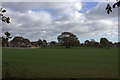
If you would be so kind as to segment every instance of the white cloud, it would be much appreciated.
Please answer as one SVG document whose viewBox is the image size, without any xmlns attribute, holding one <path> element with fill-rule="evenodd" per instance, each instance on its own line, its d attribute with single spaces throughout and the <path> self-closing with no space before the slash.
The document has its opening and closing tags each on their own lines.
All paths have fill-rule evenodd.
<svg viewBox="0 0 120 80">
<path fill-rule="evenodd" d="M 24 2 L 10 2 L 12 3 L 8 2 L 4 2 L 3 5 L 3 7 L 12 9 L 12 10 L 21 12 L 25 12 L 31 9 L 32 10 L 33 9 L 37 9 L 41 10 L 46 9 L 48 8 L 53 10 L 52 14 L 55 15 L 69 13 L 69 12 L 77 10 L 77 11 L 80 10 L 81 10 L 82 6 L 82 4 L 80 3 L 73 2 L 75 3 L 67 2 L 52 2 L 54 3 L 50 2 L 46 3 L 48 2 L 26 2 L 28 3 Z"/>
<path fill-rule="evenodd" d="M 91 36 L 95 37 L 99 36 L 101 37 L 105 36 L 105 37 L 113 39 L 114 38 L 118 35 L 117 32 L 117 28 L 118 26 L 116 13 L 111 13 L 111 15 L 107 15 L 105 10 L 104 9 L 105 4 L 103 3 L 98 4 L 97 7 L 94 8 L 90 10 L 86 13 L 79 13 L 78 11 L 82 10 L 82 3 L 5 3 L 4 5 L 7 10 L 6 16 L 10 16 L 11 20 L 11 22 L 12 23 L 8 24 L 3 23 L 3 29 L 2 27 L 3 32 L 7 31 L 11 32 L 11 33 L 13 37 L 19 35 L 17 36 L 22 36 L 30 39 L 31 40 L 45 39 L 49 41 L 54 40 L 56 40 L 58 35 L 65 31 L 67 31 L 71 32 L 75 34 L 80 38 L 82 37 L 83 38 L 90 39 Z M 40 11 L 32 11 L 32 9 L 40 9 Z M 45 10 L 43 9 L 48 9 L 49 7 L 49 10 Z M 51 10 L 52 10 L 52 12 L 48 11 Z M 107 17 L 110 16 L 112 17 Z"/>
<path fill-rule="evenodd" d="M 98 4 L 98 5 L 92 9 L 87 11 L 85 14 L 88 19 L 100 20 L 101 19 L 107 19 L 111 18 L 118 17 L 118 8 L 111 9 L 113 10 L 111 14 L 108 15 L 106 10 L 105 10 L 108 3 L 105 2 L 101 2 L 99 3 Z M 109 3 L 112 7 L 113 3 Z"/>
</svg>

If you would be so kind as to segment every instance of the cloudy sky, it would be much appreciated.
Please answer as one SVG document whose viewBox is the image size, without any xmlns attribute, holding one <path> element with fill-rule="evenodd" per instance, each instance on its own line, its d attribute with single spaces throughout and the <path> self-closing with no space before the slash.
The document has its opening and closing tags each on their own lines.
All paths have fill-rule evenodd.
<svg viewBox="0 0 120 80">
<path fill-rule="evenodd" d="M 2 2 L 2 7 L 6 9 L 8 11 L 4 14 L 12 19 L 10 24 L 2 23 L 2 31 L 3 33 L 7 31 L 9 31 L 10 32 L 12 37 L 18 36 L 22 36 L 26 38 L 30 39 L 30 41 L 36 41 L 39 39 L 45 39 L 48 41 L 57 41 L 57 36 L 61 34 L 63 32 L 70 32 L 74 34 L 76 34 L 80 41 L 80 42 L 84 42 L 86 40 L 94 39 L 97 41 L 99 41 L 101 37 L 105 37 L 109 39 L 109 40 L 113 42 L 117 42 L 118 40 L 118 10 L 117 8 L 112 11 L 114 12 L 109 15 L 106 13 L 105 8 L 107 4 L 108 3 L 102 2 L 68 2 L 64 3 L 56 2 L 45 2 L 47 3 L 39 2 L 40 3 L 34 2 L 4 2 L 3 4 Z"/>
</svg>

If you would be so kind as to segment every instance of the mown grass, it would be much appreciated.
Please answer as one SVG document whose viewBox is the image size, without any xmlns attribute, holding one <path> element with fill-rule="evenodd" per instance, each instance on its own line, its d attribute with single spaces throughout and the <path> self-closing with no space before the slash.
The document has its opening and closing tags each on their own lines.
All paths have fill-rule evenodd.
<svg viewBox="0 0 120 80">
<path fill-rule="evenodd" d="M 105 49 L 103 48 L 94 48 L 76 47 L 72 47 L 71 49 L 67 49 L 63 47 L 46 47 L 48 48 L 30 49 L 3 49 L 2 55 L 3 65 L 3 77 L 5 77 L 6 69 L 9 69 L 9 73 L 11 77 L 24 78 L 116 78 L 118 73 L 118 49 L 116 48 Z M 8 65 L 6 65 L 6 62 L 8 62 Z"/>
</svg>

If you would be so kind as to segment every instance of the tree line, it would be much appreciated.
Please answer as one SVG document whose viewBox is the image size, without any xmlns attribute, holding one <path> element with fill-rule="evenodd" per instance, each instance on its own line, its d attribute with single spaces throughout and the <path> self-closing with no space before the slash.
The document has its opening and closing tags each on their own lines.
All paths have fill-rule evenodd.
<svg viewBox="0 0 120 80">
<path fill-rule="evenodd" d="M 30 40 L 19 36 L 14 37 L 10 42 L 9 39 L 13 38 L 9 35 L 12 35 L 8 32 L 3 33 L 7 36 L 5 37 L 1 37 L 2 42 L 2 46 L 5 47 L 32 47 L 32 46 L 36 47 L 40 47 L 43 46 L 41 47 L 54 46 L 65 46 L 66 48 L 70 48 L 74 46 L 89 47 L 95 47 L 104 48 L 115 47 L 119 47 L 120 42 L 118 42 L 114 43 L 110 41 L 106 38 L 100 38 L 100 42 L 98 42 L 93 39 L 89 40 L 85 40 L 84 43 L 80 43 L 80 41 L 79 41 L 77 36 L 75 34 L 68 32 L 64 32 L 60 34 L 62 35 L 58 35 L 57 40 L 59 41 L 57 42 L 55 41 L 47 42 L 47 40 L 43 40 L 39 39 L 38 41 L 30 42 Z"/>
<path fill-rule="evenodd" d="M 105 38 L 101 38 L 100 41 L 101 42 L 97 42 L 93 39 L 90 40 L 92 41 L 87 40 L 83 43 L 80 44 L 80 42 L 77 37 L 77 36 L 69 32 L 63 32 L 62 34 L 57 37 L 58 43 L 60 45 L 67 47 L 65 48 L 70 48 L 72 46 L 80 46 L 95 47 L 111 47 L 115 46 L 119 47 L 120 42 L 114 43 L 110 42 L 109 40 Z M 2 46 L 5 47 L 3 46 L 9 47 L 9 43 L 13 44 L 15 47 L 18 47 L 18 44 L 22 44 L 20 45 L 23 46 L 31 44 L 32 45 L 33 43 L 36 47 L 36 45 L 41 46 L 42 44 L 45 48 L 47 44 L 48 44 L 46 40 L 43 40 L 43 42 L 40 38 L 38 41 L 34 42 L 30 42 L 30 41 L 29 39 L 25 39 L 22 37 L 16 37 L 11 41 L 9 42 L 8 40 L 13 37 L 10 37 L 10 33 L 8 32 L 5 33 L 6 37 L 4 38 L 5 37 L 0 37 L 1 38 L 0 40 L 2 40 Z M 10 18 L 5 16 L 4 17 L 4 13 L 7 11 L 5 9 L 1 8 L 0 11 L 0 17 L 1 21 L 9 24 L 10 22 Z M 109 3 L 106 7 L 107 14 L 111 14 L 109 13 L 112 12 L 112 8 L 120 7 L 120 0 L 115 0 L 118 2 L 116 2 L 111 6 Z M 58 44 L 57 43 L 56 41 L 51 41 L 50 44 L 54 45 Z"/>
</svg>

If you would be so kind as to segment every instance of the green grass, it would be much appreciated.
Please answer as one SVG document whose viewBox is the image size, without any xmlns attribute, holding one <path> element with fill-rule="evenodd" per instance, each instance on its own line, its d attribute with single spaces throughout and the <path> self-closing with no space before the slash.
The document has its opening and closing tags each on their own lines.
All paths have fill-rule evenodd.
<svg viewBox="0 0 120 80">
<path fill-rule="evenodd" d="M 63 47 L 59 48 L 55 47 L 47 47 L 49 48 L 33 49 L 3 49 L 2 55 L 3 63 L 3 77 L 5 77 L 5 75 L 7 68 L 9 69 L 9 73 L 11 77 L 24 78 L 116 78 L 118 73 L 117 74 L 118 68 L 118 49 L 116 48 L 105 49 L 99 48 L 93 48 L 77 47 L 69 49 L 67 49 Z M 4 64 L 8 61 L 9 65 Z"/>
</svg>

